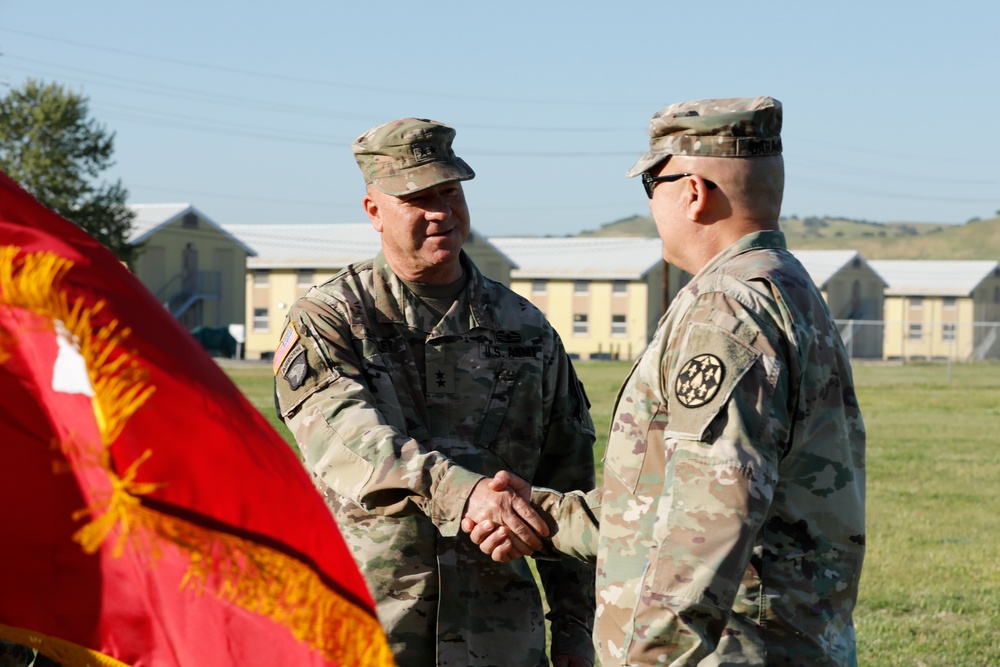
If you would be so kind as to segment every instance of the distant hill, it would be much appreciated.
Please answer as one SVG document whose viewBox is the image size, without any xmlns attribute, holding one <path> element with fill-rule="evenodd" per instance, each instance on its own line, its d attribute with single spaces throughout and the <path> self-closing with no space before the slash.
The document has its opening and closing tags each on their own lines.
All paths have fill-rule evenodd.
<svg viewBox="0 0 1000 667">
<path fill-rule="evenodd" d="M 855 249 L 868 259 L 971 259 L 1000 260 L 1000 216 L 986 220 L 974 220 L 961 225 L 926 223 L 882 223 L 821 217 L 793 218 L 781 218 L 781 226 L 792 249 Z M 582 232 L 580 236 L 611 236 L 656 237 L 657 233 L 651 217 L 633 216 L 602 225 L 598 230 Z"/>
</svg>

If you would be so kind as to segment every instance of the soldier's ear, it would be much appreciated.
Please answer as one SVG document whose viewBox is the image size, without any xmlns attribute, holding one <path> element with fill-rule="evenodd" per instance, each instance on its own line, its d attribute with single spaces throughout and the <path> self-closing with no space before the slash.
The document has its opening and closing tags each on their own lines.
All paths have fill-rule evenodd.
<svg viewBox="0 0 1000 667">
<path fill-rule="evenodd" d="M 705 183 L 704 179 L 697 175 L 693 175 L 684 180 L 684 184 L 688 216 L 692 221 L 700 221 L 706 213 L 707 210 L 709 197 L 713 194 Z"/>
<path fill-rule="evenodd" d="M 381 212 L 378 204 L 369 192 L 363 199 L 363 206 L 374 228 L 377 232 L 381 233 L 383 229 L 383 223 L 380 214 Z"/>
</svg>

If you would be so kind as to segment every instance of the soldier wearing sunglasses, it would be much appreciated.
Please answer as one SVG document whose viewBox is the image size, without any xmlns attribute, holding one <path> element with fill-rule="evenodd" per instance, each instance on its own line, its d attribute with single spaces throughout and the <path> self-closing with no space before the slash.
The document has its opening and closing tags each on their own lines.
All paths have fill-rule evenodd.
<svg viewBox="0 0 1000 667">
<path fill-rule="evenodd" d="M 604 488 L 586 495 L 534 489 L 533 501 L 550 515 L 551 549 L 597 564 L 595 643 L 603 665 L 857 665 L 853 618 L 865 546 L 865 431 L 854 387 L 849 359 L 828 308 L 808 274 L 787 249 L 778 221 L 784 186 L 780 102 L 769 97 L 703 100 L 672 105 L 655 114 L 650 124 L 650 149 L 626 174 L 641 179 L 662 242 L 664 259 L 694 276 L 671 304 L 647 350 L 633 367 L 617 399 L 604 466 Z M 512 554 L 503 528 L 465 521 L 462 526 L 482 549 L 501 561 Z M 521 490 L 521 482 L 499 474 L 490 488 Z"/>
</svg>

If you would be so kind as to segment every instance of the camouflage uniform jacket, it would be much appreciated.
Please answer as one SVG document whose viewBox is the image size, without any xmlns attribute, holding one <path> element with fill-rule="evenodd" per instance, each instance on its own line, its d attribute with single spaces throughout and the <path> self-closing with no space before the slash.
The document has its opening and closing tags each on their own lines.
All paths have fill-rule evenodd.
<svg viewBox="0 0 1000 667">
<path fill-rule="evenodd" d="M 596 542 L 598 615 L 595 638 L 603 665 L 857 665 L 853 618 L 864 551 L 865 435 L 847 356 L 829 310 L 806 271 L 786 249 L 780 231 L 750 234 L 706 265 L 675 298 L 644 355 L 636 363 L 618 396 L 605 460 L 604 491 L 596 508 L 596 496 L 535 493 L 560 523 L 555 546 L 579 557 L 592 557 Z M 596 513 L 600 513 L 599 541 L 593 536 Z"/>
<path fill-rule="evenodd" d="M 452 308 L 440 319 L 404 286 L 380 254 L 374 260 L 350 266 L 328 282 L 309 291 L 290 309 L 283 346 L 276 355 L 276 399 L 279 411 L 294 434 L 305 462 L 324 494 L 369 585 L 399 665 L 547 665 L 542 601 L 529 566 L 523 561 L 499 565 L 482 554 L 459 529 L 466 500 L 480 478 L 505 468 L 534 483 L 565 491 L 594 488 L 593 429 L 586 398 L 560 340 L 540 311 L 504 286 L 483 277 L 466 255 L 461 256 L 469 281 Z M 570 559 L 537 564 L 551 612 L 554 652 L 593 656 L 594 571 L 589 565 Z"/>
</svg>

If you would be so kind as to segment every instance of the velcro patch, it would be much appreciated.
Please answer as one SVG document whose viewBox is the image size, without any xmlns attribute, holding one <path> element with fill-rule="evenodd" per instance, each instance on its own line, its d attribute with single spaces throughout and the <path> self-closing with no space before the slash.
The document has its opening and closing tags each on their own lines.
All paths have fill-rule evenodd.
<svg viewBox="0 0 1000 667">
<path fill-rule="evenodd" d="M 699 407 L 711 401 L 717 394 L 721 386 L 726 370 L 722 360 L 712 354 L 699 354 L 686 362 L 679 372 L 674 384 L 674 392 L 678 400 L 684 407 L 691 408 Z"/>
<path fill-rule="evenodd" d="M 307 357 L 305 348 L 300 348 L 298 353 L 294 356 L 284 369 L 283 376 L 293 391 L 299 389 L 305 380 L 309 370 L 307 361 Z"/>
<path fill-rule="evenodd" d="M 485 359 L 537 358 L 541 357 L 542 345 L 520 344 L 522 345 L 512 344 L 480 343 L 480 358 Z"/>
<path fill-rule="evenodd" d="M 426 391 L 429 393 L 455 393 L 454 367 L 443 364 L 428 362 L 426 370 Z"/>
<path fill-rule="evenodd" d="M 281 336 L 278 347 L 275 351 L 273 359 L 273 371 L 276 376 L 280 368 L 288 353 L 299 339 L 299 335 L 294 326 L 293 322 L 289 321 L 284 330 Z"/>
<path fill-rule="evenodd" d="M 699 323 L 691 324 L 679 351 L 680 359 L 685 360 L 668 386 L 669 392 L 670 416 L 665 435 L 685 439 L 702 440 L 709 425 L 728 402 L 736 386 L 761 355 L 760 351 L 750 346 L 733 333 L 713 324 Z"/>
<path fill-rule="evenodd" d="M 496 331 L 495 338 L 498 343 L 511 344 L 516 344 L 521 343 L 523 339 L 522 334 L 518 331 Z"/>
</svg>

